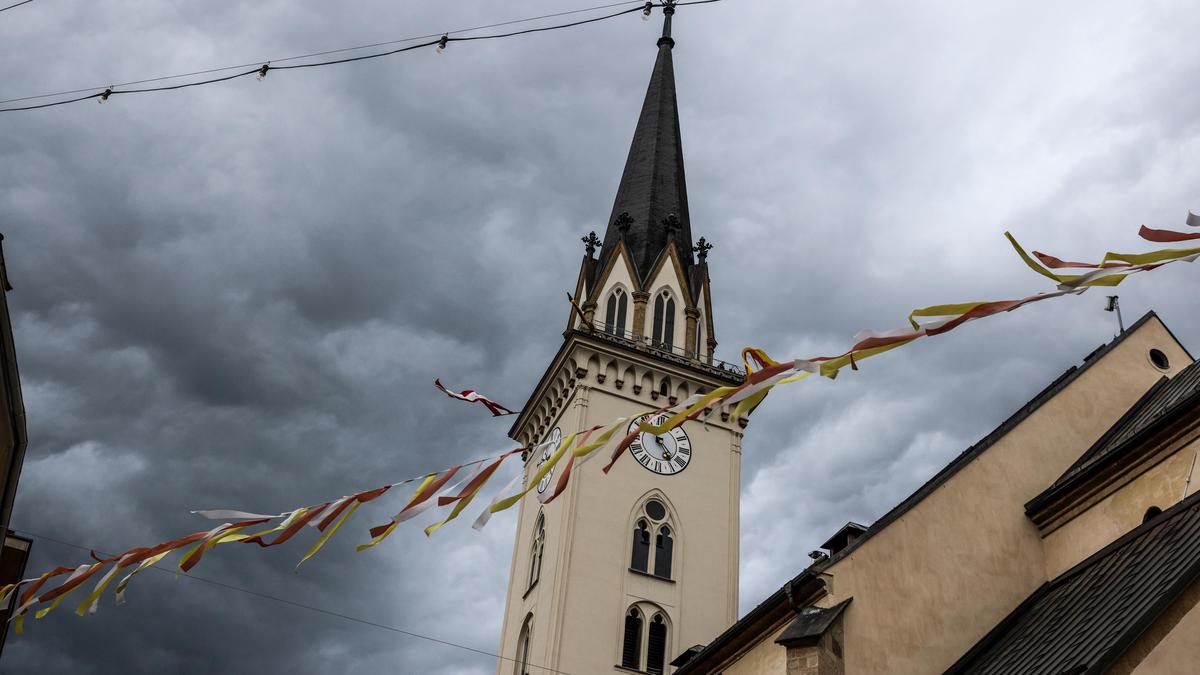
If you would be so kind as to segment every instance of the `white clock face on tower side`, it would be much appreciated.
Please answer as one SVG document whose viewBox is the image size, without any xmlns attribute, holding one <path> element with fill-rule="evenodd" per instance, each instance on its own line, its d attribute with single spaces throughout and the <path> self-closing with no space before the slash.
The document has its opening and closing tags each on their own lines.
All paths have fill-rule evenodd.
<svg viewBox="0 0 1200 675">
<path fill-rule="evenodd" d="M 692 451 L 689 438 L 682 427 L 677 427 L 661 435 L 641 432 L 629 447 L 629 451 L 642 466 L 654 473 L 661 475 L 671 475 L 679 473 L 686 468 L 691 459 Z M 661 425 L 670 418 L 665 412 L 651 415 L 644 415 L 634 419 L 629 428 L 630 433 L 635 431 L 643 421 L 649 419 L 652 424 Z"/>
<path fill-rule="evenodd" d="M 551 456 L 561 443 L 562 439 L 562 433 L 560 428 L 556 427 L 551 433 L 545 442 L 548 443 L 543 451 L 543 454 L 537 465 L 539 469 Z M 549 486 L 553 476 L 553 468 L 538 482 L 537 489 L 537 493 L 544 493 Z"/>
</svg>

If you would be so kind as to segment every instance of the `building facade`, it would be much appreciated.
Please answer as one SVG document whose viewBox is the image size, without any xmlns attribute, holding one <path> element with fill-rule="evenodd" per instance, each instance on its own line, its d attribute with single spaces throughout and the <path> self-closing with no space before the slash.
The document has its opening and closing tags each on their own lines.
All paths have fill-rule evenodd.
<svg viewBox="0 0 1200 675">
<path fill-rule="evenodd" d="M 1200 646 L 1200 498 L 1195 471 L 1200 444 L 1200 366 L 1152 312 L 1059 377 L 990 434 L 965 451 L 927 483 L 869 527 L 850 524 L 826 543 L 826 553 L 734 624 L 675 658 L 678 675 L 794 675 L 984 673 L 999 675 L 1082 675 L 1086 673 L 1133 673 L 1153 675 L 1196 673 Z"/>
</svg>

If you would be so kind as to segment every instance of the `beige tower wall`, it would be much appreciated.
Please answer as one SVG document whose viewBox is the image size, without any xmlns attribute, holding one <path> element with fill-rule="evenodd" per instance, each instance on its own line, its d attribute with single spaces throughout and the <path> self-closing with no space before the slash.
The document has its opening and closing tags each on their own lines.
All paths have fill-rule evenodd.
<svg viewBox="0 0 1200 675">
<path fill-rule="evenodd" d="M 942 672 L 1046 580 L 1046 563 L 1039 531 L 1024 515 L 1024 504 L 1051 484 L 1163 374 L 1149 363 L 1147 351 L 1155 347 L 1167 353 L 1175 373 L 1191 360 L 1157 318 L 1151 318 L 1081 375 L 913 507 L 829 569 L 831 594 L 819 604 L 827 607 L 853 596 L 854 604 L 846 613 L 846 672 L 864 675 Z"/>
<path fill-rule="evenodd" d="M 602 471 L 612 447 L 574 471 L 567 490 L 544 508 L 531 493 L 521 503 L 500 654 L 514 658 L 525 617 L 532 611 L 534 620 L 529 663 L 572 673 L 628 672 L 619 668 L 623 620 L 627 607 L 642 602 L 660 608 L 669 621 L 667 662 L 692 645 L 705 642 L 737 618 L 738 552 L 741 430 L 733 420 L 722 421 L 722 411 L 715 411 L 707 427 L 698 422 L 684 423 L 694 452 L 688 466 L 673 477 L 653 474 L 626 453 L 606 476 Z M 630 354 L 620 356 L 577 346 L 563 363 L 575 378 L 565 388 L 557 416 L 531 422 L 538 435 L 521 441 L 542 440 L 556 424 L 565 433 L 666 406 L 663 396 L 652 395 L 665 373 L 671 377 L 673 396 L 716 385 L 687 377 L 687 371 Z M 633 511 L 651 492 L 659 496 L 671 512 L 675 542 L 672 579 L 668 581 L 630 571 Z M 546 517 L 546 538 L 540 580 L 532 589 L 526 589 L 534 525 L 540 510 Z M 497 673 L 510 675 L 516 670 L 513 661 L 501 661 Z M 537 468 L 537 457 L 527 463 L 527 477 Z M 559 398 L 552 386 L 547 398 Z M 555 467 L 555 479 L 566 464 Z"/>
</svg>

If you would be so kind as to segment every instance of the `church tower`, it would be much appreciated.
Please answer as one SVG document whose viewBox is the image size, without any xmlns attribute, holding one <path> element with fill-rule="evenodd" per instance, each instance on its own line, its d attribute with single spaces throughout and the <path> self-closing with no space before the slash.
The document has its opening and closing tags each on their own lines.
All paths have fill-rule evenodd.
<svg viewBox="0 0 1200 675">
<path fill-rule="evenodd" d="M 658 438 L 647 433 L 604 475 L 600 459 L 577 468 L 566 490 L 547 505 L 528 497 L 521 502 L 504 619 L 498 675 L 532 675 L 557 671 L 578 675 L 639 672 L 668 673 L 672 658 L 719 633 L 737 619 L 740 447 L 745 420 L 731 419 L 729 409 L 714 410 L 706 424 L 694 420 Z M 692 242 L 672 59 L 671 17 L 674 3 L 665 3 L 664 33 L 603 242 L 593 232 L 583 239 L 586 251 L 574 292 L 580 311 L 571 308 L 562 344 L 509 433 L 526 448 L 622 417 L 649 413 L 713 388 L 741 383 L 743 372 L 713 359 L 715 340 L 705 238 Z M 536 453 L 525 458 L 526 481 L 546 458 Z M 551 489 L 561 465 L 538 488 Z"/>
</svg>

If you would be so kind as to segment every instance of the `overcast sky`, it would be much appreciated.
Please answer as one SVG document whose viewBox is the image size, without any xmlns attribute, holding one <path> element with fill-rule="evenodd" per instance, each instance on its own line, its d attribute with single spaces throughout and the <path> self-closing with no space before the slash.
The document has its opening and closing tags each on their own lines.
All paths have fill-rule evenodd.
<svg viewBox="0 0 1200 675">
<path fill-rule="evenodd" d="M 435 393 L 434 376 L 519 407 L 559 345 L 586 232 L 603 231 L 653 61 L 659 24 L 628 18 L 500 42 L 464 43 L 336 68 L 278 72 L 214 86 L 0 115 L 0 213 L 30 440 L 12 527 L 109 552 L 157 542 L 206 526 L 188 510 L 229 506 L 273 513 L 508 449 L 507 423 Z M 718 355 L 732 361 L 747 343 L 790 358 L 842 352 L 856 330 L 900 328 L 914 306 L 1020 297 L 1049 287 L 1020 263 L 1001 236 L 1009 228 L 1027 245 L 1072 259 L 1098 257 L 1105 249 L 1144 250 L 1137 226 L 1176 226 L 1200 205 L 1199 5 L 1182 2 L 817 2 L 731 0 L 679 9 L 675 58 L 694 233 L 710 238 Z M 859 372 L 777 390 L 755 414 L 743 445 L 741 609 L 750 609 L 808 562 L 805 555 L 847 520 L 873 521 L 1116 330 L 1100 291 L 1031 306 L 868 361 Z M 0 99 L 243 63 L 586 7 L 587 0 L 411 0 L 407 2 L 39 0 L 0 14 Z M 130 588 L 128 605 L 79 620 L 67 604 L 6 645 L 0 672 L 417 672 L 444 675 L 493 673 L 495 659 L 167 574 L 146 573 Z M 497 648 L 516 512 L 500 514 L 482 534 L 460 522 L 429 539 L 410 526 L 370 553 L 353 553 L 365 530 L 398 506 L 395 498 L 365 509 L 299 574 L 290 573 L 305 545 L 263 550 L 227 545 L 195 570 L 201 576 L 490 652 Z M 1119 287 L 1127 323 L 1153 308 L 1194 353 L 1200 348 L 1196 266 L 1172 265 Z M 86 552 L 37 538 L 29 572 L 86 561 Z"/>
</svg>

